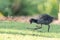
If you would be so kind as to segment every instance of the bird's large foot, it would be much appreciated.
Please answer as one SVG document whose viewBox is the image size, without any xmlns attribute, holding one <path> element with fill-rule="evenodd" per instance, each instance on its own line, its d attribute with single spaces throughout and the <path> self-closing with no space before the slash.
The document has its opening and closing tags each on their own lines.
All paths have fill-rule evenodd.
<svg viewBox="0 0 60 40">
<path fill-rule="evenodd" d="M 37 27 L 39 28 L 34 28 L 35 30 L 43 28 L 41 27 Z"/>
<path fill-rule="evenodd" d="M 43 27 L 37 26 L 35 26 L 38 27 L 39 29 Z"/>
</svg>

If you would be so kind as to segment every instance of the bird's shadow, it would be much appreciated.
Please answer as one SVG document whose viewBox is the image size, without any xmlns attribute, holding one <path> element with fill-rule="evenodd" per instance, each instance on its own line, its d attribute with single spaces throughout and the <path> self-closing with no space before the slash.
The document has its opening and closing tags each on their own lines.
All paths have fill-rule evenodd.
<svg viewBox="0 0 60 40">
<path fill-rule="evenodd" d="M 29 30 L 35 31 L 39 32 L 43 32 L 41 30 L 37 29 L 37 27 L 33 28 L 26 28 Z M 38 31 L 38 30 L 39 30 L 40 31 Z"/>
</svg>

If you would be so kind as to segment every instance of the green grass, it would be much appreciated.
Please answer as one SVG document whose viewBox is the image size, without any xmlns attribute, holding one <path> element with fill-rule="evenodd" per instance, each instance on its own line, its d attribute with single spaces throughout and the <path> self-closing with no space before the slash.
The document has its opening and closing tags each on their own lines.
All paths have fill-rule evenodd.
<svg viewBox="0 0 60 40">
<path fill-rule="evenodd" d="M 35 36 L 44 37 L 49 37 L 60 38 L 60 25 L 55 24 L 51 24 L 50 31 L 49 33 L 47 29 L 49 28 L 48 27 L 47 25 L 43 25 L 43 28 L 42 29 L 34 30 L 33 30 L 36 26 L 36 24 L 23 23 L 17 22 L 12 22 L 14 21 L 10 22 L 4 22 L 0 21 L 0 33 L 1 33 L 5 34 L 4 33 L 8 34 L 12 34 L 25 35 Z"/>
</svg>

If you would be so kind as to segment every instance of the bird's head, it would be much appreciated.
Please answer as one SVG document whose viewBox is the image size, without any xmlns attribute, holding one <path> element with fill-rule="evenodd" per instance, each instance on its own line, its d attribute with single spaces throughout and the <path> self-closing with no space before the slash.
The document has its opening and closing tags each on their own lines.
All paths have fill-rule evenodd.
<svg viewBox="0 0 60 40">
<path fill-rule="evenodd" d="M 37 23 L 37 19 L 32 18 L 29 20 L 30 24 L 35 23 Z"/>
</svg>

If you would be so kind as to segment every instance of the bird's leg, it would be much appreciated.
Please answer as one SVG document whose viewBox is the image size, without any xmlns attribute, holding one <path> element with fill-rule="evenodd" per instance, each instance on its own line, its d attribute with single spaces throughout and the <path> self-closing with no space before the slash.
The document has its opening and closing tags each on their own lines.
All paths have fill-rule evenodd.
<svg viewBox="0 0 60 40">
<path fill-rule="evenodd" d="M 38 27 L 39 29 L 42 28 L 42 23 L 40 27 Z"/>
<path fill-rule="evenodd" d="M 38 27 L 39 23 L 38 25 L 37 23 L 36 28 L 33 29 L 37 30 L 39 26 Z"/>
<path fill-rule="evenodd" d="M 36 27 L 39 27 L 39 24 L 37 24 Z"/>
<path fill-rule="evenodd" d="M 48 31 L 49 33 L 50 26 L 49 24 L 48 27 Z"/>
<path fill-rule="evenodd" d="M 40 28 L 42 28 L 42 23 L 41 26 Z"/>
<path fill-rule="evenodd" d="M 34 29 L 38 29 L 42 28 L 42 24 L 41 23 L 41 27 L 37 26 L 35 27 L 38 27 Z"/>
</svg>

